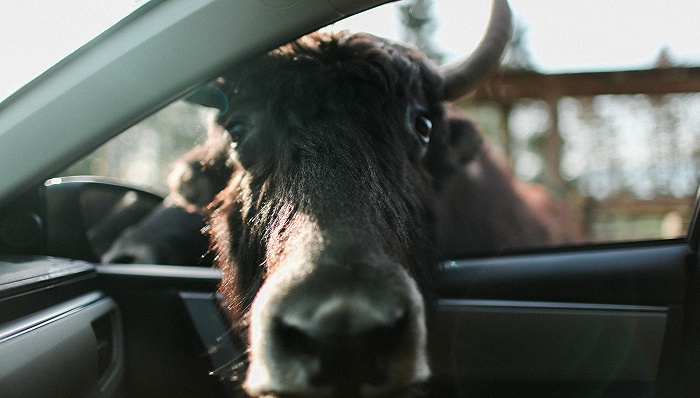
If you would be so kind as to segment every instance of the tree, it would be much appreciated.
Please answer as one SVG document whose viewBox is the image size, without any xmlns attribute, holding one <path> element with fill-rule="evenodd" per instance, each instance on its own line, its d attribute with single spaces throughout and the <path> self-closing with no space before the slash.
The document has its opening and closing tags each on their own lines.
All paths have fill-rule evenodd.
<svg viewBox="0 0 700 398">
<path fill-rule="evenodd" d="M 506 48 L 505 55 L 501 66 L 508 69 L 521 70 L 536 70 L 528 44 L 527 35 L 528 29 L 525 22 L 520 18 L 516 17 L 514 20 L 514 30 L 512 39 Z"/>
<path fill-rule="evenodd" d="M 404 42 L 413 44 L 427 55 L 431 59 L 440 65 L 444 58 L 444 54 L 437 49 L 432 39 L 436 29 L 436 24 L 432 9 L 433 0 L 413 0 L 399 7 L 403 29 L 403 38 Z"/>
</svg>

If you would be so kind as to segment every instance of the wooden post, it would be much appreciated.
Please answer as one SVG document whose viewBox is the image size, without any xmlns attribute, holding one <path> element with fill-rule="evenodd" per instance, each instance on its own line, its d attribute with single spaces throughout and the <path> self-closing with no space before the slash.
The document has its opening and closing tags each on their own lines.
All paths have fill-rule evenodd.
<svg viewBox="0 0 700 398">
<path fill-rule="evenodd" d="M 501 127 L 503 142 L 503 149 L 506 156 L 509 162 L 513 159 L 512 146 L 512 139 L 510 130 L 509 125 L 509 120 L 512 109 L 512 104 L 508 103 L 498 103 L 500 111 L 502 115 L 501 122 Z"/>
<path fill-rule="evenodd" d="M 549 112 L 549 127 L 546 133 L 544 147 L 544 180 L 545 184 L 555 197 L 563 198 L 566 194 L 566 182 L 561 175 L 560 164 L 562 154 L 563 140 L 559 132 L 558 103 L 560 98 L 556 97 L 546 101 Z"/>
</svg>

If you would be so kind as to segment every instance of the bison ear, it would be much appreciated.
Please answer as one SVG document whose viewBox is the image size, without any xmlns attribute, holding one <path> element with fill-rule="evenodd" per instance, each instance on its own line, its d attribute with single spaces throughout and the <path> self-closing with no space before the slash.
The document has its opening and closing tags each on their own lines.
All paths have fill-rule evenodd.
<svg viewBox="0 0 700 398">
<path fill-rule="evenodd" d="M 229 102 L 227 97 L 220 87 L 218 82 L 211 82 L 204 86 L 198 88 L 184 99 L 188 102 L 206 107 L 218 109 L 221 116 L 229 110 Z"/>
<path fill-rule="evenodd" d="M 202 211 L 213 201 L 216 195 L 226 187 L 234 170 L 234 165 L 229 162 L 227 147 L 221 144 L 217 137 L 210 136 L 204 144 L 195 147 L 177 160 L 168 178 L 168 183 L 170 190 L 169 200 L 177 206 L 186 208 L 190 211 Z"/>
<path fill-rule="evenodd" d="M 462 117 L 451 117 L 447 119 L 448 125 L 447 145 L 450 148 L 456 162 L 460 165 L 465 165 L 475 158 L 478 153 L 482 150 L 484 143 L 482 135 L 478 128 L 472 121 Z"/>
<path fill-rule="evenodd" d="M 482 152 L 484 145 L 484 140 L 480 131 L 474 123 L 449 107 L 447 106 L 445 118 L 439 122 L 436 137 L 430 141 L 427 153 L 423 160 L 424 165 L 433 178 L 434 186 L 439 190 L 442 186 L 443 181 L 452 174 L 462 169 Z"/>
</svg>

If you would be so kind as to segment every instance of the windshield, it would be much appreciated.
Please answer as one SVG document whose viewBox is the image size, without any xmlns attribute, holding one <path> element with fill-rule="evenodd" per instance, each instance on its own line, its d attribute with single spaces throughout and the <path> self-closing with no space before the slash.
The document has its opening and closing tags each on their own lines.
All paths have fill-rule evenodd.
<svg viewBox="0 0 700 398">
<path fill-rule="evenodd" d="M 148 0 L 58 0 L 44 1 L 39 3 L 23 0 L 5 0 L 0 7 L 0 60 L 0 102 L 40 74 L 144 4 Z"/>
</svg>

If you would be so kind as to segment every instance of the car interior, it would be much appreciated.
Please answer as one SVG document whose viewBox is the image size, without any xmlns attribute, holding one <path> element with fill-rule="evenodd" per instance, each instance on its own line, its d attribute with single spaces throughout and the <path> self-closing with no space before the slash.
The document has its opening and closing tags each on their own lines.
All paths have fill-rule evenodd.
<svg viewBox="0 0 700 398">
<path fill-rule="evenodd" d="M 270 0 L 235 2 L 224 0 L 151 1 L 0 104 L 0 147 L 10 148 L 0 159 L 0 203 L 0 397 L 233 397 L 241 395 L 236 363 L 246 351 L 232 338 L 216 292 L 222 274 L 215 269 L 192 266 L 99 264 L 100 258 L 119 234 L 161 204 L 163 195 L 121 182 L 99 177 L 56 177 L 56 173 L 137 122 L 210 81 L 230 65 L 350 15 L 383 2 L 375 0 Z M 496 256 L 446 259 L 439 266 L 437 310 L 430 336 L 432 379 L 428 390 L 441 397 L 691 397 L 700 394 L 700 288 L 697 251 L 700 238 L 697 204 L 686 236 L 678 239 L 571 246 L 527 251 Z M 47 131 L 59 139 L 47 139 Z"/>
</svg>

